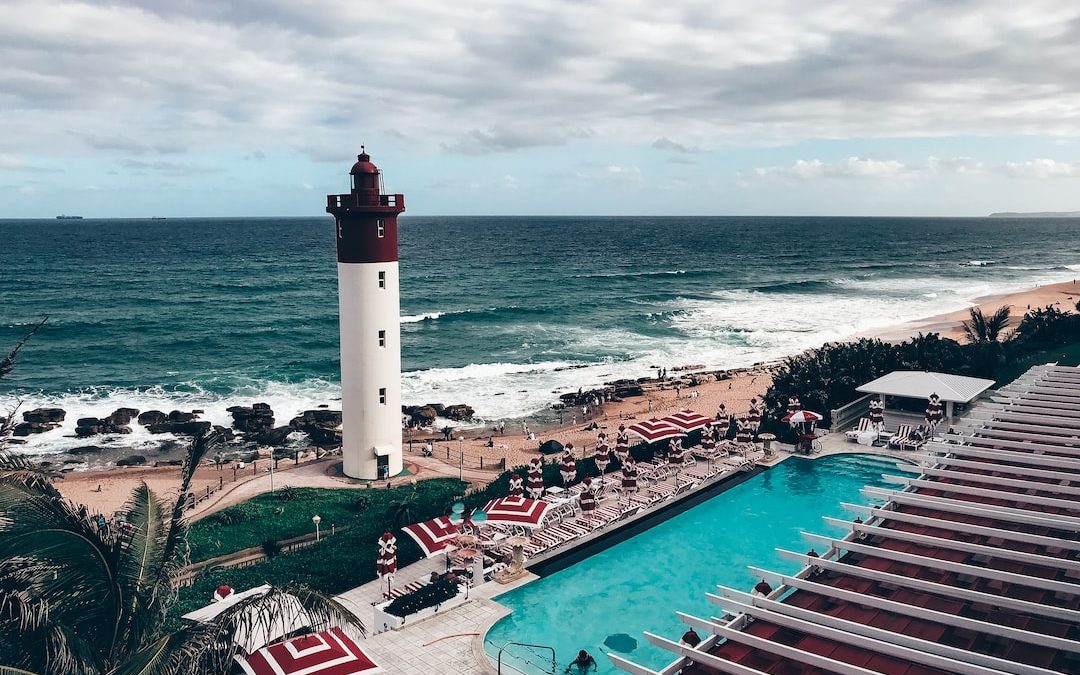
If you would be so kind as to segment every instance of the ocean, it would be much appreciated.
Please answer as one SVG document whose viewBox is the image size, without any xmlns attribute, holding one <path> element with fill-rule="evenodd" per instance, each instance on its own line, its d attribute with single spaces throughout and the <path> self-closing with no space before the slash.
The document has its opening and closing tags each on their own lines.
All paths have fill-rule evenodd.
<svg viewBox="0 0 1080 675">
<path fill-rule="evenodd" d="M 402 217 L 401 224 L 403 392 L 406 403 L 469 403 L 485 421 L 542 415 L 560 392 L 683 365 L 737 367 L 777 358 L 832 340 L 963 307 L 975 297 L 1080 277 L 1080 219 L 560 217 Z M 77 416 L 104 416 L 116 408 L 206 410 L 204 419 L 228 424 L 227 406 L 266 400 L 282 419 L 339 397 L 335 238 L 330 217 L 136 220 L 0 220 L 0 348 L 15 344 L 35 321 L 48 314 L 48 324 L 24 349 L 14 374 L 0 385 L 0 406 L 60 406 L 69 411 L 65 428 L 31 438 L 26 448 L 39 452 L 59 451 L 85 442 L 68 436 Z M 134 445 L 151 442 L 139 428 L 122 442 Z"/>
</svg>

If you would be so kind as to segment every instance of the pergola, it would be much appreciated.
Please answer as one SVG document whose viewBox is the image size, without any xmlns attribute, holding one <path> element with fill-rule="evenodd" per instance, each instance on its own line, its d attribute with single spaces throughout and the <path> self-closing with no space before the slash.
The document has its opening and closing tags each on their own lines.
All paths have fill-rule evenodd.
<svg viewBox="0 0 1080 675">
<path fill-rule="evenodd" d="M 993 380 L 927 371 L 894 371 L 856 388 L 859 392 L 878 395 L 927 400 L 934 392 L 945 402 L 947 424 L 951 425 L 953 417 L 953 407 L 955 403 L 967 404 L 995 384 Z"/>
</svg>

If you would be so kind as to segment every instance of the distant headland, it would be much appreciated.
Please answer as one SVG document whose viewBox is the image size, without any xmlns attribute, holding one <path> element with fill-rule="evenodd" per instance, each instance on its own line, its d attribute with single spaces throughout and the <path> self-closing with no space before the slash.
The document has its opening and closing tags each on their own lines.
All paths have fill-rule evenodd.
<svg viewBox="0 0 1080 675">
<path fill-rule="evenodd" d="M 999 212 L 988 214 L 992 218 L 1080 218 L 1080 211 L 1067 211 L 1063 212 Z"/>
</svg>

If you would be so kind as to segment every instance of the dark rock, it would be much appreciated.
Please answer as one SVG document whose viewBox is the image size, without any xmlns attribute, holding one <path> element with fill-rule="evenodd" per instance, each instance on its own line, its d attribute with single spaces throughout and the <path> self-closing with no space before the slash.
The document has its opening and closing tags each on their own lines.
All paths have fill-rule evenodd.
<svg viewBox="0 0 1080 675">
<path fill-rule="evenodd" d="M 441 416 L 445 410 L 446 406 L 440 403 L 428 403 L 421 407 L 429 408 L 433 409 L 436 415 Z"/>
<path fill-rule="evenodd" d="M 465 404 L 456 404 L 454 405 L 446 406 L 443 412 L 443 416 L 450 420 L 459 421 L 466 421 L 471 420 L 475 412 L 473 408 Z"/>
<path fill-rule="evenodd" d="M 103 433 L 101 429 L 98 425 L 80 425 L 75 430 L 76 436 L 83 438 L 96 435 Z"/>
<path fill-rule="evenodd" d="M 55 423 L 64 422 L 67 412 L 60 408 L 39 408 L 23 413 L 23 421 L 31 423 Z"/>
<path fill-rule="evenodd" d="M 185 422 L 169 421 L 151 425 L 147 428 L 152 434 L 163 433 L 172 433 L 182 435 L 190 435 L 194 436 L 203 434 L 209 431 L 213 425 L 207 421 L 189 421 Z"/>
<path fill-rule="evenodd" d="M 10 444 L 15 445 L 23 445 L 27 443 L 27 441 L 22 439 L 10 438 L 6 441 Z"/>
<path fill-rule="evenodd" d="M 192 412 L 182 412 L 184 411 L 173 410 L 168 415 L 169 421 L 176 422 L 190 422 L 196 419 L 197 415 Z"/>
<path fill-rule="evenodd" d="M 233 406 L 226 409 L 233 416 L 233 427 L 242 432 L 249 433 L 262 433 L 271 430 L 274 425 L 274 414 L 268 403 L 255 403 L 251 407 L 239 406 Z"/>
<path fill-rule="evenodd" d="M 140 466 L 146 464 L 146 457 L 141 455 L 133 455 L 116 460 L 116 466 Z"/>
<path fill-rule="evenodd" d="M 288 435 L 294 431 L 293 427 L 289 426 L 281 426 L 255 435 L 254 439 L 259 445 L 270 446 L 279 446 L 285 443 Z"/>
<path fill-rule="evenodd" d="M 81 446 L 67 450 L 65 454 L 73 455 L 94 454 L 98 454 L 104 451 L 105 449 L 99 446 L 93 445 L 87 445 L 85 446 Z"/>
<path fill-rule="evenodd" d="M 52 466 L 53 463 L 50 461 L 40 461 L 39 466 L 43 467 L 43 468 Z"/>
<path fill-rule="evenodd" d="M 331 429 L 315 426 L 311 426 L 304 429 L 308 433 L 310 442 L 314 445 L 325 448 L 331 448 L 340 446 L 342 442 L 342 431 L 335 429 Z"/>
<path fill-rule="evenodd" d="M 134 419 L 138 417 L 139 413 L 138 409 L 130 408 L 120 408 L 111 413 L 107 419 L 110 424 L 117 426 L 121 426 L 128 425 Z"/>
<path fill-rule="evenodd" d="M 155 467 L 164 466 L 183 466 L 183 460 L 165 460 L 163 461 L 155 461 L 154 464 Z"/>
<path fill-rule="evenodd" d="M 159 452 L 163 453 L 179 452 L 187 449 L 187 443 L 173 439 L 169 440 L 163 441 L 158 449 Z"/>
<path fill-rule="evenodd" d="M 155 410 L 150 410 L 138 415 L 138 423 L 145 426 L 160 424 L 166 421 L 168 417 L 165 413 Z"/>
<path fill-rule="evenodd" d="M 55 423 L 33 422 L 23 422 L 14 426 L 12 432 L 14 436 L 24 437 L 33 434 L 43 433 L 61 426 Z"/>
<path fill-rule="evenodd" d="M 229 442 L 235 439 L 236 435 L 232 429 L 219 425 L 214 425 L 213 428 L 214 432 L 218 434 L 223 442 Z"/>
<path fill-rule="evenodd" d="M 68 460 L 64 460 L 63 464 L 66 465 L 79 464 L 83 463 L 82 460 L 76 459 L 66 459 Z"/>
<path fill-rule="evenodd" d="M 86 418 L 79 418 L 77 421 L 77 426 L 98 426 L 100 423 L 100 419 L 93 417 Z"/>
<path fill-rule="evenodd" d="M 340 426 L 342 422 L 342 412 L 338 410 L 318 409 L 320 410 L 309 410 L 290 421 L 290 425 L 296 428 L 301 428 L 306 425 L 315 424 L 323 426 L 333 427 Z"/>
</svg>

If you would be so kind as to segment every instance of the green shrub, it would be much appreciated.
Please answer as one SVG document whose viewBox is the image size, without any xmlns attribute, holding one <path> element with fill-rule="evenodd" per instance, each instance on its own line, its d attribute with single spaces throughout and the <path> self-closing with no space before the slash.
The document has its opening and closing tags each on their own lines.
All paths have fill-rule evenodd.
<svg viewBox="0 0 1080 675">
<path fill-rule="evenodd" d="M 459 592 L 458 586 L 445 578 L 441 578 L 435 582 L 428 584 L 413 592 L 396 598 L 385 608 L 386 612 L 403 618 L 429 607 L 439 605 L 455 597 Z"/>
</svg>

